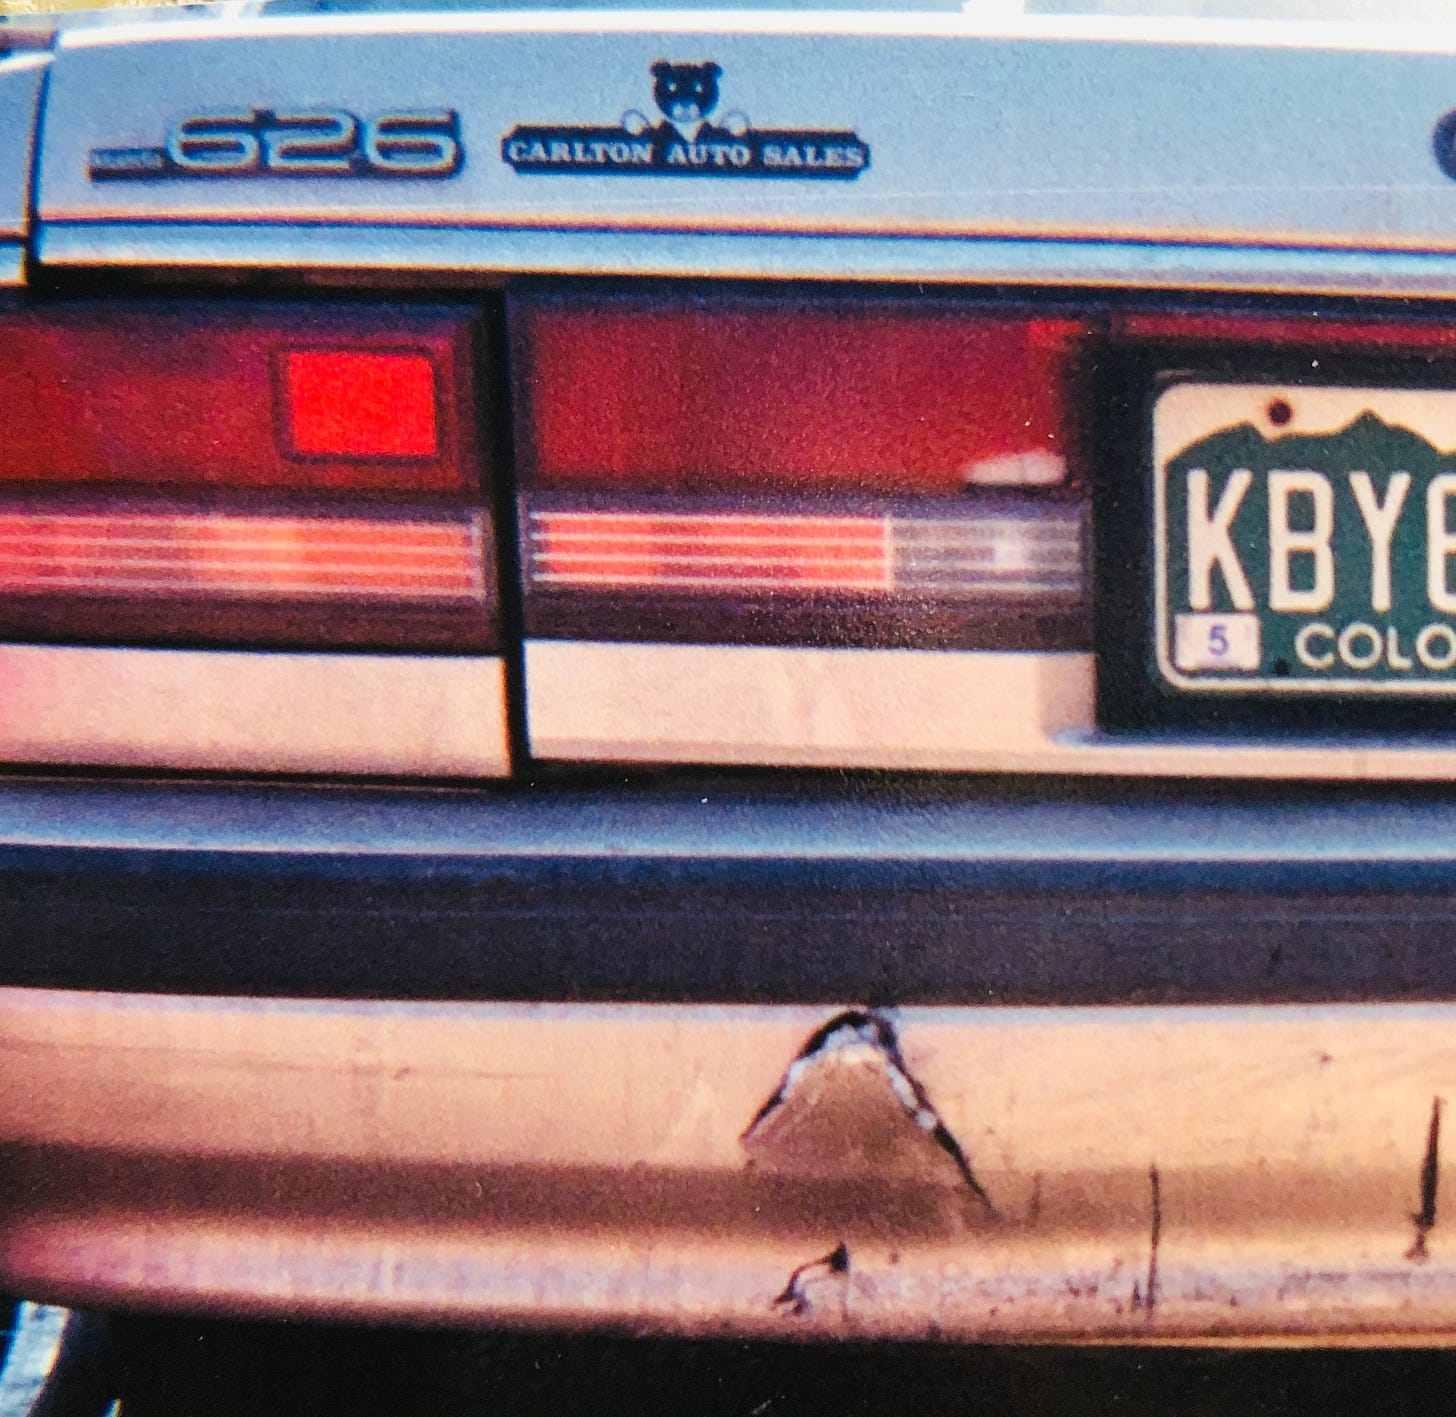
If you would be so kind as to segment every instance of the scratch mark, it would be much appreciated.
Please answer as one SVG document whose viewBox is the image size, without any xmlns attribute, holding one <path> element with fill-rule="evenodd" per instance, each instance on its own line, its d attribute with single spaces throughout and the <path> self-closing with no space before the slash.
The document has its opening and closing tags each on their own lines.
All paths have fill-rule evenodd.
<svg viewBox="0 0 1456 1417">
<path fill-rule="evenodd" d="M 1415 1263 L 1424 1263 L 1428 1258 L 1427 1237 L 1437 1222 L 1437 1197 L 1439 1182 L 1439 1142 L 1441 1097 L 1433 1097 L 1425 1150 L 1420 1175 L 1420 1210 L 1411 1216 L 1415 1229 L 1414 1242 L 1404 1257 Z"/>
<path fill-rule="evenodd" d="M 848 1247 L 843 1241 L 827 1255 L 801 1265 L 793 1270 L 784 1289 L 773 1301 L 773 1307 L 790 1306 L 795 1316 L 802 1316 L 810 1312 L 811 1306 L 806 1290 L 807 1285 L 817 1279 L 849 1273 L 850 1257 Z M 820 1269 L 824 1273 L 815 1275 Z"/>
<path fill-rule="evenodd" d="M 1141 1288 L 1135 1280 L 1130 1304 L 1134 1310 L 1141 1309 L 1148 1317 L 1152 1316 L 1157 1300 L 1159 1254 L 1162 1224 L 1161 1190 L 1159 1169 L 1154 1162 L 1149 1169 L 1150 1216 L 1149 1257 L 1145 1283 Z"/>
<path fill-rule="evenodd" d="M 1041 1216 L 1042 1206 L 1043 1173 L 1039 1171 L 1033 1174 L 1031 1193 L 1028 1208 L 1027 1221 L 1030 1226 L 1038 1225 Z"/>
<path fill-rule="evenodd" d="M 739 1140 L 745 1142 L 787 1102 L 793 1092 L 811 1071 L 830 1062 L 836 1056 L 864 1055 L 865 1049 L 872 1049 L 902 1110 L 954 1163 L 962 1180 L 990 1217 L 997 1218 L 997 1210 L 975 1176 L 964 1150 L 932 1105 L 924 1088 L 908 1069 L 891 1020 L 874 1010 L 847 1010 L 815 1030 L 787 1070 L 776 1092 L 761 1106 Z"/>
</svg>

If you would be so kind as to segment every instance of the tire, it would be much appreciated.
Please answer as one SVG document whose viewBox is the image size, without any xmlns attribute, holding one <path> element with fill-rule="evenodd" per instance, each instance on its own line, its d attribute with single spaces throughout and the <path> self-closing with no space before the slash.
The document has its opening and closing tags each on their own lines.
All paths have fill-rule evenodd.
<svg viewBox="0 0 1456 1417">
<path fill-rule="evenodd" d="M 0 1298 L 0 1342 L 4 1345 L 0 1363 L 0 1417 L 102 1417 L 114 1408 L 112 1369 L 104 1321 L 99 1316 L 58 1307 Z"/>
</svg>

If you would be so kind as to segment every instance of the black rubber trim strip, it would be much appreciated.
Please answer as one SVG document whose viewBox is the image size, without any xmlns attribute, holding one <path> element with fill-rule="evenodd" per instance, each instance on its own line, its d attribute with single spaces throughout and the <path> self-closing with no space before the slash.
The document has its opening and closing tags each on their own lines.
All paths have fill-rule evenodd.
<svg viewBox="0 0 1456 1417">
<path fill-rule="evenodd" d="M 347 789 L 29 779 L 0 783 L 0 983 L 95 989 L 310 997 L 725 1002 L 1005 1003 L 1240 1002 L 1437 999 L 1456 996 L 1456 805 L 1448 788 L 1342 788 L 807 776 L 790 780 L 462 790 Z"/>
</svg>

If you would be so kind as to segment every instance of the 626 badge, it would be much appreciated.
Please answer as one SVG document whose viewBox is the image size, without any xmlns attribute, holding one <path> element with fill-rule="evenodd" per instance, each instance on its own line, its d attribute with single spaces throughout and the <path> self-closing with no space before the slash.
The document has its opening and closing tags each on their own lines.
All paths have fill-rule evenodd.
<svg viewBox="0 0 1456 1417">
<path fill-rule="evenodd" d="M 172 178 L 225 178 L 271 176 L 316 178 L 379 177 L 408 178 L 447 178 L 460 170 L 464 157 L 456 110 L 393 112 L 364 120 L 345 110 L 288 111 L 256 108 L 187 116 L 175 124 L 161 147 L 96 148 L 88 154 L 91 180 L 152 180 Z"/>
</svg>

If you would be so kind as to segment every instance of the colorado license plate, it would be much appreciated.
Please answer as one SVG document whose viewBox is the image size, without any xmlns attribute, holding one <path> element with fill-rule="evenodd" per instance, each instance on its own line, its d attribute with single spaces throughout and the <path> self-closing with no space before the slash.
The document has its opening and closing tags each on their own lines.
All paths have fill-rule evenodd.
<svg viewBox="0 0 1456 1417">
<path fill-rule="evenodd" d="M 1156 665 L 1167 684 L 1188 692 L 1456 694 L 1456 411 L 1456 391 L 1361 387 L 1310 387 L 1188 382 L 1170 386 L 1154 409 Z"/>
</svg>

